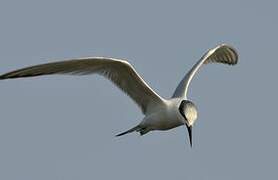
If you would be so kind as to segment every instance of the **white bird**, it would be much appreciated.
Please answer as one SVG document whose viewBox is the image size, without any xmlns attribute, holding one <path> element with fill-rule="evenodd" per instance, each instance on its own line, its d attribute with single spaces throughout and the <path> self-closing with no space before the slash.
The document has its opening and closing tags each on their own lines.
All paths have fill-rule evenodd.
<svg viewBox="0 0 278 180">
<path fill-rule="evenodd" d="M 96 73 L 105 77 L 110 80 L 133 99 L 141 109 L 145 116 L 139 124 L 132 128 L 115 136 L 119 136 L 136 131 L 143 135 L 153 130 L 168 130 L 182 125 L 186 125 L 189 134 L 190 144 L 192 147 L 192 127 L 197 118 L 197 108 L 187 97 L 187 93 L 190 82 L 195 74 L 203 64 L 216 63 L 221 63 L 231 65 L 237 64 L 238 59 L 238 55 L 235 49 L 225 44 L 220 45 L 207 51 L 202 57 L 183 78 L 176 89 L 171 99 L 165 99 L 161 97 L 153 90 L 146 83 L 135 70 L 131 64 L 124 60 L 101 57 L 90 57 L 57 62 L 38 65 L 24 68 L 0 75 L 0 80 L 15 78 L 19 78 L 55 74 L 63 74 L 84 75 Z"/>
</svg>

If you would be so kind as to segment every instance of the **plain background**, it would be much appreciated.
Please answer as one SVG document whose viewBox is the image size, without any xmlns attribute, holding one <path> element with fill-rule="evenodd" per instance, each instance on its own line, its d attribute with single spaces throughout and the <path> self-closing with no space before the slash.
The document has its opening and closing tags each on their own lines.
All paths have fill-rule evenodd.
<svg viewBox="0 0 278 180">
<path fill-rule="evenodd" d="M 13 1 L 0 1 L 0 72 L 2 73 L 26 66 L 77 57 L 94 56 L 105 56 L 128 59 L 142 77 L 163 97 L 170 97 L 181 79 L 206 50 L 224 42 L 232 45 L 238 50 L 240 57 L 239 64 L 233 67 L 222 65 L 208 65 L 203 67 L 191 83 L 189 97 L 198 105 L 199 117 L 193 130 L 193 149 L 189 146 L 187 133 L 184 126 L 164 132 L 153 132 L 141 137 L 135 133 L 119 138 L 113 136 L 139 123 L 143 117 L 138 107 L 109 81 L 99 76 L 54 76 L 17 80 L 0 81 L 0 179 L 10 180 L 89 179 L 201 179 L 274 179 L 278 178 L 277 109 L 277 35 L 278 29 L 277 18 L 277 1 L 244 1 L 240 0 L 226 1 L 127 1 L 104 1 L 37 0 Z"/>
</svg>

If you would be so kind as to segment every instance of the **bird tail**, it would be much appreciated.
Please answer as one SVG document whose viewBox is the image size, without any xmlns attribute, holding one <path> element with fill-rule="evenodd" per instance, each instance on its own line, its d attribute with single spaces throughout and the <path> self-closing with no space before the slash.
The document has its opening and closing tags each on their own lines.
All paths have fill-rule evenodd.
<svg viewBox="0 0 278 180">
<path fill-rule="evenodd" d="M 139 125 L 136 126 L 126 131 L 116 135 L 116 137 L 118 137 L 135 131 L 140 131 L 140 129 L 141 129 Z"/>
</svg>

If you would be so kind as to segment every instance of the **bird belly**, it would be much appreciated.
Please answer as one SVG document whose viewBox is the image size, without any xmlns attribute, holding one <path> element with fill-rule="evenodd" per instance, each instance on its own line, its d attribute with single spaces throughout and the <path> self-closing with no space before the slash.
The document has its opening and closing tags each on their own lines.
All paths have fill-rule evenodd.
<svg viewBox="0 0 278 180">
<path fill-rule="evenodd" d="M 183 124 L 179 116 L 179 114 L 175 113 L 168 113 L 164 111 L 165 112 L 161 112 L 149 115 L 150 116 L 145 117 L 143 121 L 142 122 L 143 126 L 151 130 L 168 130 L 179 126 Z"/>
</svg>

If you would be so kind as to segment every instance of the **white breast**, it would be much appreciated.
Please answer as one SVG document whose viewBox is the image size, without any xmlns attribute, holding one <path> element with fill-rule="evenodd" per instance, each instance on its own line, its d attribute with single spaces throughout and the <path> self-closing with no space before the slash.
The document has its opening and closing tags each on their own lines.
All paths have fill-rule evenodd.
<svg viewBox="0 0 278 180">
<path fill-rule="evenodd" d="M 147 116 L 143 119 L 142 124 L 146 127 L 150 128 L 152 130 L 166 130 L 171 129 L 184 124 L 184 119 L 180 113 L 178 109 L 180 102 L 180 100 L 178 99 L 170 99 L 172 100 L 167 100 L 164 107 L 157 111 Z"/>
</svg>

